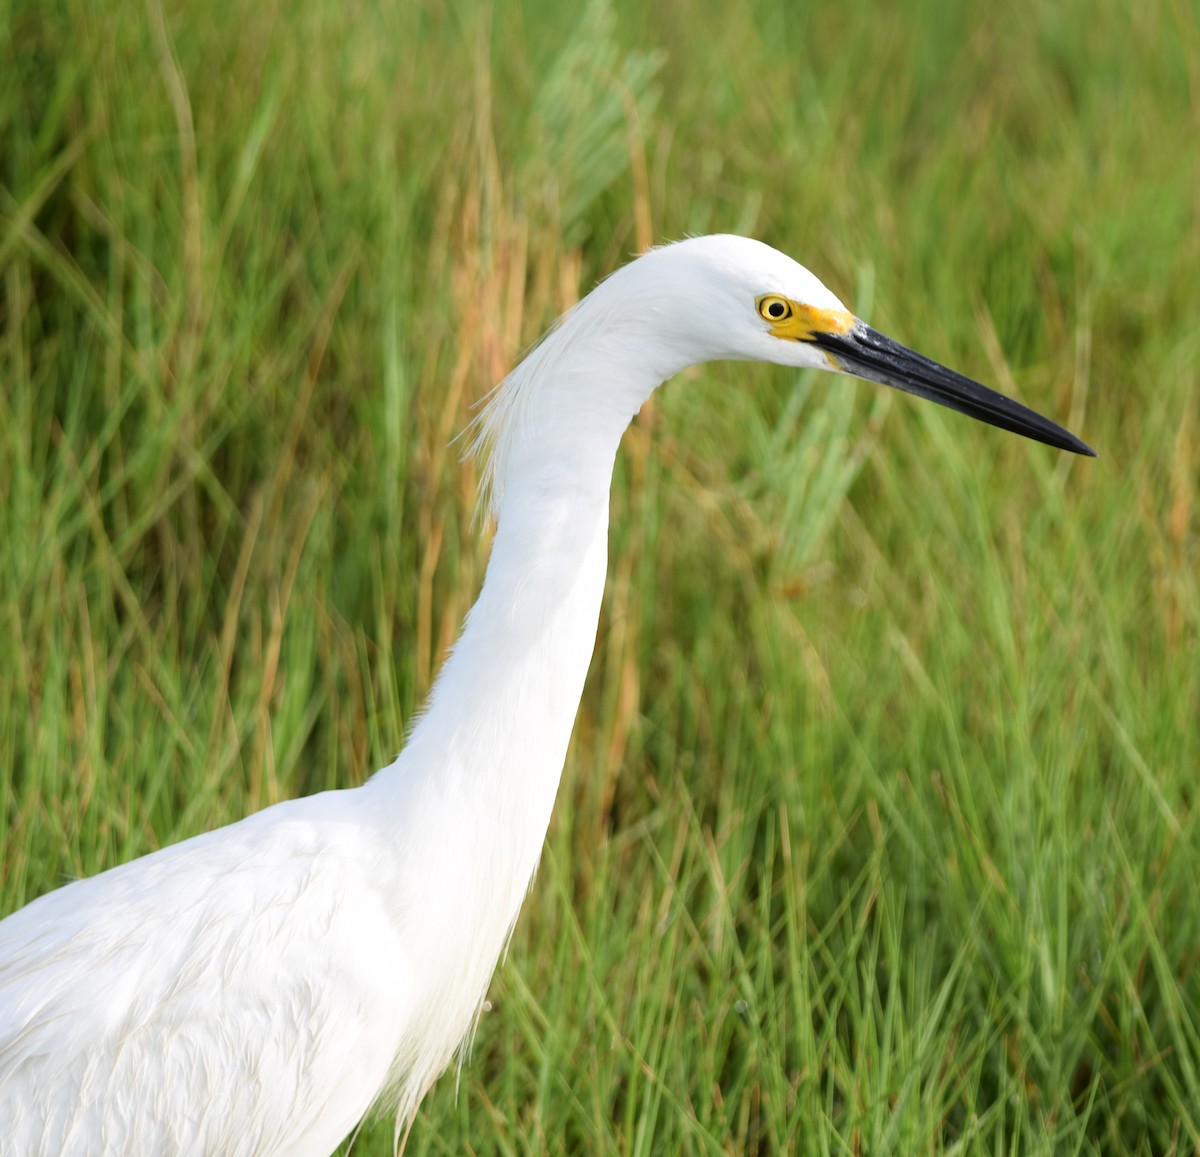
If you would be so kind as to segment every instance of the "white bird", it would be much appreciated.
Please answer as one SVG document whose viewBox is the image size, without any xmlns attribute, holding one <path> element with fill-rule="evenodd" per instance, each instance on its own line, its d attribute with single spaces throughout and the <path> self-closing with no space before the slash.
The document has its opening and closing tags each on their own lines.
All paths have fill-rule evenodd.
<svg viewBox="0 0 1200 1157">
<path fill-rule="evenodd" d="M 1047 419 L 900 346 L 859 321 L 810 271 L 762 243 L 734 236 L 710 236 L 657 248 L 616 272 L 576 306 L 497 388 L 477 425 L 496 533 L 483 587 L 403 752 L 364 785 L 284 803 L 43 896 L 0 923 L 0 1152 L 25 1156 L 90 1154 L 321 1155 L 329 1153 L 374 1104 L 395 1111 L 399 1138 L 424 1095 L 469 1036 L 539 859 L 595 638 L 606 571 L 609 486 L 621 433 L 658 385 L 689 365 L 715 359 L 756 360 L 845 372 L 905 390 L 1053 446 L 1090 455 L 1088 446 Z"/>
</svg>

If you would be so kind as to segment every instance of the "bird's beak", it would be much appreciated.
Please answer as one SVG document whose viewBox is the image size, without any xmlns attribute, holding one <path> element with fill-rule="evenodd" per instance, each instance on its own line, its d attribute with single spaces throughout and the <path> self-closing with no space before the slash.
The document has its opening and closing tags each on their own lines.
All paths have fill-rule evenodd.
<svg viewBox="0 0 1200 1157">
<path fill-rule="evenodd" d="M 833 364 L 832 368 L 925 398 L 993 425 L 1058 448 L 1094 458 L 1096 453 L 1081 440 L 1055 423 L 1022 405 L 901 345 L 855 318 L 852 325 L 809 325 L 805 338 L 824 352 Z"/>
</svg>

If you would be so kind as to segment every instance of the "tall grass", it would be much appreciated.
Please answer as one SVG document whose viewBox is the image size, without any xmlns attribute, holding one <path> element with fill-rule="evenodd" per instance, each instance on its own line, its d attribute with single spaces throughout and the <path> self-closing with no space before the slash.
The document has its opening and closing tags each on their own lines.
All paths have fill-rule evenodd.
<svg viewBox="0 0 1200 1157">
<path fill-rule="evenodd" d="M 1002 5 L 609 4 L 495 0 L 492 4 L 9 0 L 0 5 L 0 672 L 0 904 L 8 912 L 71 876 L 92 873 L 296 794 L 357 783 L 394 753 L 482 578 L 487 544 L 472 525 L 476 479 L 453 440 L 478 400 L 553 316 L 634 250 L 694 231 L 749 231 L 796 255 L 881 329 L 1068 422 L 1102 453 L 1086 463 L 844 380 L 724 364 L 689 373 L 661 393 L 629 434 L 614 484 L 610 576 L 597 650 L 543 863 L 466 1064 L 426 1098 L 410 1153 L 1179 1153 L 1200 1151 L 1199 513 L 1200 23 L 1188 0 L 1137 9 L 1108 0 Z M 387 1122 L 363 1130 L 354 1152 L 389 1152 Z"/>
</svg>

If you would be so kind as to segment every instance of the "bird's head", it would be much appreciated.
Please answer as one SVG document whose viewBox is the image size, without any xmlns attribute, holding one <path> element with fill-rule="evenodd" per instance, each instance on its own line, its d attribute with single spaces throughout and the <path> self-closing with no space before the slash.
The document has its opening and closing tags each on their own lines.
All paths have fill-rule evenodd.
<svg viewBox="0 0 1200 1157">
<path fill-rule="evenodd" d="M 845 373 L 905 391 L 1051 446 L 1090 456 L 1094 452 L 1074 435 L 1028 408 L 905 347 L 865 325 L 805 267 L 763 243 L 738 236 L 716 235 L 689 239 L 654 249 L 618 270 L 575 306 L 495 390 L 473 424 L 471 447 L 483 460 L 485 501 L 496 510 L 509 478 L 523 468 L 547 469 L 548 447 L 557 446 L 578 477 L 585 459 L 592 462 L 595 485 L 607 487 L 617 443 L 631 418 L 659 384 L 690 365 L 715 360 L 752 360 Z M 592 446 L 590 458 L 580 447 Z"/>
<path fill-rule="evenodd" d="M 739 236 L 717 235 L 689 239 L 651 251 L 614 276 L 611 288 L 633 299 L 642 325 L 650 328 L 660 349 L 672 351 L 673 370 L 702 361 L 730 359 L 767 361 L 790 366 L 832 370 L 900 389 L 1021 435 L 1072 452 L 1094 456 L 1094 452 L 1078 438 L 1032 410 L 901 345 L 862 322 L 809 271 L 789 257 L 760 242 Z"/>
</svg>

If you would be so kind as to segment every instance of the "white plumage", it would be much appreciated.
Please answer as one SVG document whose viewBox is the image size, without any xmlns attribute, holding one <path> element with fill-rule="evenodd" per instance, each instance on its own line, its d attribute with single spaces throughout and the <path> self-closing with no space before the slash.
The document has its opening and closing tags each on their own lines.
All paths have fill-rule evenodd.
<svg viewBox="0 0 1200 1157">
<path fill-rule="evenodd" d="M 327 1154 L 381 1096 L 394 1099 L 399 1131 L 469 1033 L 538 861 L 593 645 L 605 576 L 609 485 L 618 442 L 629 421 L 660 382 L 693 363 L 725 357 L 848 371 L 919 394 L 1063 448 L 1090 454 L 1084 444 L 1045 419 L 888 341 L 861 323 L 808 271 L 760 242 L 708 236 L 657 249 L 617 272 L 578 305 L 498 388 L 479 425 L 497 531 L 483 588 L 403 753 L 365 785 L 285 803 L 45 896 L 0 923 L 0 1152 L 7 1154 Z"/>
</svg>

